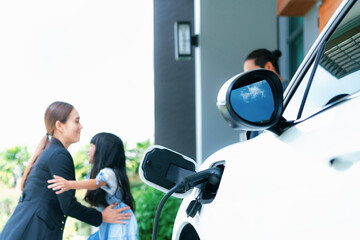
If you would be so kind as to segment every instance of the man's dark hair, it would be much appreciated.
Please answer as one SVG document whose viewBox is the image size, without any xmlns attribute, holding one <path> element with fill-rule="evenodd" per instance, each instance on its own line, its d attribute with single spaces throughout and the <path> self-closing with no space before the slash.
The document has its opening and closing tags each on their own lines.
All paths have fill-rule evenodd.
<svg viewBox="0 0 360 240">
<path fill-rule="evenodd" d="M 273 65 L 277 73 L 280 75 L 278 60 L 278 59 L 282 54 L 280 50 L 268 51 L 270 50 L 264 49 L 257 49 L 253 51 L 246 57 L 245 61 L 246 60 L 255 59 L 255 63 L 256 65 L 261 67 L 264 68 L 266 63 L 270 61 Z"/>
</svg>

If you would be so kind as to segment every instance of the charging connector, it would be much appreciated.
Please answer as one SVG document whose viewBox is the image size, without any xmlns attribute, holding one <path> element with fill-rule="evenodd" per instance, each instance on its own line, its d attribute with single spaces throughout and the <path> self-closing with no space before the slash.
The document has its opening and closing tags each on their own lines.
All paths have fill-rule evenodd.
<svg viewBox="0 0 360 240">
<path fill-rule="evenodd" d="M 157 238 L 157 234 L 158 224 L 161 212 L 163 207 L 165 203 L 168 199 L 175 191 L 178 192 L 184 192 L 184 193 L 198 185 L 206 182 L 212 185 L 218 185 L 220 182 L 222 174 L 222 170 L 217 167 L 213 167 L 215 168 L 210 168 L 190 175 L 182 178 L 172 189 L 170 189 L 168 193 L 164 196 L 159 205 L 156 212 L 153 229 L 152 240 L 156 240 Z"/>
</svg>

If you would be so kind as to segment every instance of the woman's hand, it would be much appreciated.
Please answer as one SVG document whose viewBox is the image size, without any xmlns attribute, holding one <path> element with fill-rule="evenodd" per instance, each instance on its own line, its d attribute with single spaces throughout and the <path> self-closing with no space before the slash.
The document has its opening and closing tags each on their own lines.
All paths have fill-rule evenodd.
<svg viewBox="0 0 360 240">
<path fill-rule="evenodd" d="M 102 216 L 103 222 L 109 223 L 113 223 L 124 224 L 127 222 L 120 220 L 125 220 L 130 219 L 131 215 L 131 213 L 121 213 L 121 212 L 126 210 L 130 208 L 131 207 L 125 207 L 117 209 L 113 209 L 117 204 L 118 203 L 114 203 L 105 208 L 101 213 L 102 213 Z"/>
<path fill-rule="evenodd" d="M 48 180 L 48 183 L 51 185 L 48 185 L 48 188 L 54 190 L 56 194 L 60 194 L 71 189 L 71 181 L 69 181 L 59 176 L 54 175 L 54 179 Z"/>
</svg>

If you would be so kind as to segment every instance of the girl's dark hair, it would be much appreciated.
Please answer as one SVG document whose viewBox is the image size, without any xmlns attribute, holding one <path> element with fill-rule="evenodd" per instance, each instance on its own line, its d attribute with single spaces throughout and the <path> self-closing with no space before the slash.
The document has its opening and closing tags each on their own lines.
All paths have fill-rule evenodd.
<svg viewBox="0 0 360 240">
<path fill-rule="evenodd" d="M 113 134 L 104 132 L 96 134 L 91 140 L 91 143 L 95 145 L 95 151 L 93 165 L 90 175 L 90 179 L 95 179 L 97 175 L 102 169 L 107 168 L 111 168 L 115 173 L 118 187 L 121 191 L 123 199 L 123 202 L 130 206 L 134 213 L 136 208 L 134 200 L 130 190 L 130 186 L 125 164 L 126 160 L 123 142 L 119 137 Z M 86 194 L 84 199 L 89 203 L 94 206 L 108 206 L 106 199 L 106 192 L 100 188 L 95 190 L 88 190 Z"/>
<path fill-rule="evenodd" d="M 46 130 L 46 135 L 42 138 L 30 160 L 28 165 L 26 168 L 22 177 L 21 186 L 21 190 L 23 190 L 25 186 L 25 182 L 33 166 L 36 162 L 42 152 L 48 144 L 50 136 L 53 136 L 56 126 L 56 122 L 59 121 L 65 123 L 74 107 L 70 104 L 65 102 L 57 101 L 48 106 L 45 112 L 44 118 Z"/>
<path fill-rule="evenodd" d="M 264 49 L 259 49 L 252 51 L 246 58 L 245 60 L 255 59 L 255 63 L 256 65 L 261 67 L 264 68 L 266 63 L 270 61 L 273 65 L 277 73 L 280 75 L 278 60 L 279 58 L 282 54 L 280 50 L 268 51 L 270 50 Z"/>
</svg>

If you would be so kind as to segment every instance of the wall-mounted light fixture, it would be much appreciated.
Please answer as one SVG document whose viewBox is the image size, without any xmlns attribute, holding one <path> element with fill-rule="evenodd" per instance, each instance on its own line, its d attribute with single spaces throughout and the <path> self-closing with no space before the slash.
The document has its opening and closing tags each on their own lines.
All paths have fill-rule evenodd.
<svg viewBox="0 0 360 240">
<path fill-rule="evenodd" d="M 191 31 L 191 22 L 189 21 L 179 21 L 175 23 L 175 54 L 176 61 L 177 60 L 190 60 L 192 56 L 192 46 L 198 46 L 198 35 L 192 36 Z"/>
</svg>

